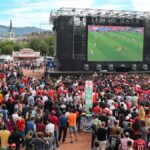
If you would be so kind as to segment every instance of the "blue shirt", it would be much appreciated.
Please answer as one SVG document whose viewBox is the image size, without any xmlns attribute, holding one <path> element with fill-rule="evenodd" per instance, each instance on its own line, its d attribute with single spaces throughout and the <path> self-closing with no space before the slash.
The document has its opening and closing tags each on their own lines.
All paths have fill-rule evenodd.
<svg viewBox="0 0 150 150">
<path fill-rule="evenodd" d="M 59 127 L 67 127 L 67 122 L 68 118 L 64 115 L 61 115 L 59 118 Z"/>
</svg>

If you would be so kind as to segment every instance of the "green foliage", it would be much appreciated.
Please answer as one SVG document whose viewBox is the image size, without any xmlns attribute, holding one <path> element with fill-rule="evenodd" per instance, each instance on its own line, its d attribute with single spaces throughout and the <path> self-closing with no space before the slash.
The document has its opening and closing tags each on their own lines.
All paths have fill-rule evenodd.
<svg viewBox="0 0 150 150">
<path fill-rule="evenodd" d="M 14 51 L 18 51 L 22 48 L 23 48 L 21 44 L 19 43 L 15 43 L 14 47 Z"/>
<path fill-rule="evenodd" d="M 28 43 L 28 41 L 19 42 L 7 41 L 0 41 L 0 55 L 4 54 L 5 55 L 11 55 L 13 51 L 18 51 L 23 48 L 30 48 L 34 50 L 35 51 L 40 51 L 41 53 L 41 55 L 46 56 L 46 55 L 49 56 L 53 56 L 54 50 L 54 37 L 55 36 L 51 35 L 48 37 L 40 37 L 31 39 Z"/>
<path fill-rule="evenodd" d="M 0 42 L 0 44 L 1 54 L 10 55 L 11 55 L 14 50 L 14 42 L 12 41 L 4 41 Z"/>
<path fill-rule="evenodd" d="M 9 43 L 8 43 L 2 47 L 2 50 L 3 54 L 7 55 L 11 55 L 14 50 L 14 45 L 13 45 Z"/>
<path fill-rule="evenodd" d="M 38 46 L 39 40 L 35 38 L 33 38 L 29 43 L 29 47 L 35 51 L 38 51 Z"/>
<path fill-rule="evenodd" d="M 51 35 L 49 37 L 44 39 L 40 38 L 36 38 L 32 39 L 29 43 L 29 47 L 36 51 L 40 51 L 43 56 L 49 55 L 53 56 L 54 48 L 54 37 L 55 36 Z"/>
<path fill-rule="evenodd" d="M 0 47 L 0 55 L 4 54 L 2 53 L 2 49 Z"/>
</svg>

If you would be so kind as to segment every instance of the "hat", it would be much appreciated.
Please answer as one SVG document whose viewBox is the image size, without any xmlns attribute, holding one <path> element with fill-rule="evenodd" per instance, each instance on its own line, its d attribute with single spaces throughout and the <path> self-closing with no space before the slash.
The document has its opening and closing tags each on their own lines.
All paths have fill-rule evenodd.
<svg viewBox="0 0 150 150">
<path fill-rule="evenodd" d="M 126 116 L 126 120 L 129 120 L 131 118 L 128 116 Z"/>
<path fill-rule="evenodd" d="M 9 146 L 12 148 L 16 148 L 16 145 L 17 144 L 13 143 Z"/>
<path fill-rule="evenodd" d="M 55 110 L 52 110 L 51 114 L 54 115 L 56 114 Z"/>
</svg>

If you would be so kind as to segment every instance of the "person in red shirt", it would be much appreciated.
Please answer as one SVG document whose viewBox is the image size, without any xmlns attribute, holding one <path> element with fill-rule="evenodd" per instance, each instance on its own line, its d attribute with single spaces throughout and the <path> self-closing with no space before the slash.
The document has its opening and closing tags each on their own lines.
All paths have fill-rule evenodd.
<svg viewBox="0 0 150 150">
<path fill-rule="evenodd" d="M 93 98 L 92 99 L 93 103 L 97 102 L 98 96 L 98 92 L 96 90 L 93 94 Z"/>
<path fill-rule="evenodd" d="M 52 98 L 54 94 L 54 90 L 53 89 L 49 89 L 51 90 L 48 90 L 48 96 Z"/>
<path fill-rule="evenodd" d="M 93 107 L 93 111 L 95 115 L 99 114 L 100 110 L 100 108 L 98 104 L 97 103 L 95 107 Z"/>
<path fill-rule="evenodd" d="M 24 118 L 20 117 L 18 117 L 16 121 L 16 125 L 18 130 L 21 134 L 23 137 L 25 134 L 25 122 Z"/>
<path fill-rule="evenodd" d="M 58 118 L 55 114 L 57 113 L 53 110 L 52 109 L 51 115 L 49 117 L 50 121 L 51 120 L 55 127 L 54 135 L 55 135 L 56 142 L 57 148 L 59 146 L 58 141 Z"/>
<path fill-rule="evenodd" d="M 134 141 L 134 149 L 137 150 L 146 150 L 146 143 L 142 138 L 142 136 L 139 132 L 137 140 Z"/>
<path fill-rule="evenodd" d="M 40 132 L 45 133 L 45 124 L 43 123 L 43 119 L 40 119 L 36 126 L 37 132 Z"/>
</svg>

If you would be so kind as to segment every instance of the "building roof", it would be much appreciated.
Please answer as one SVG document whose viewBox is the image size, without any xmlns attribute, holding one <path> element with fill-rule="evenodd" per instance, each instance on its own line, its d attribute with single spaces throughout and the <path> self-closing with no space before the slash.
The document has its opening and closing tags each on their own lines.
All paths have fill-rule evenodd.
<svg viewBox="0 0 150 150">
<path fill-rule="evenodd" d="M 40 52 L 35 52 L 31 49 L 29 48 L 26 48 L 22 49 L 18 52 L 13 52 L 13 57 L 18 58 L 39 58 L 40 56 Z"/>
</svg>

